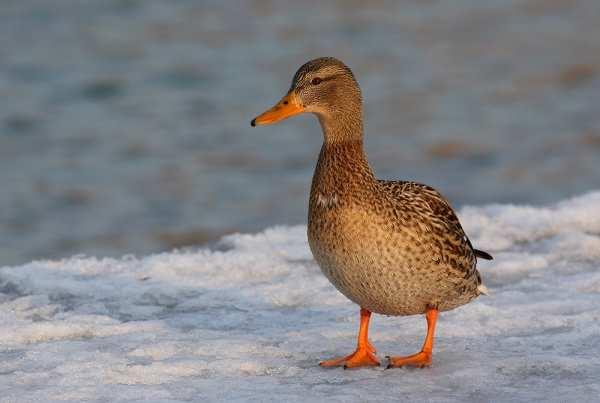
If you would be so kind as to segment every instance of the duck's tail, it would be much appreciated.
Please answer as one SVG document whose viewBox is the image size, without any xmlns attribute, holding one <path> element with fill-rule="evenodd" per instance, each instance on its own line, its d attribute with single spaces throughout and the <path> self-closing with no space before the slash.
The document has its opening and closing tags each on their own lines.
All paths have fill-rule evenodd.
<svg viewBox="0 0 600 403">
<path fill-rule="evenodd" d="M 488 288 L 483 284 L 479 284 L 477 287 L 477 290 L 480 295 L 482 294 L 488 296 L 490 295 Z"/>
<path fill-rule="evenodd" d="M 476 249 L 473 249 L 474 253 L 475 253 L 476 257 L 486 260 L 493 260 L 493 256 L 488 253 L 487 252 Z"/>
</svg>

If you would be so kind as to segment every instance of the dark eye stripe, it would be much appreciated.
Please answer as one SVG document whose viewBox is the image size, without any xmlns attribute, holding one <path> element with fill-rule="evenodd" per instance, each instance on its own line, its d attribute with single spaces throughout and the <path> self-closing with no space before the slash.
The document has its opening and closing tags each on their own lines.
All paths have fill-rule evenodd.
<svg viewBox="0 0 600 403">
<path fill-rule="evenodd" d="M 341 76 L 340 74 L 337 74 L 327 77 L 321 79 L 321 82 L 329 81 L 337 78 Z"/>
<path fill-rule="evenodd" d="M 320 84 L 324 82 L 332 80 L 337 78 L 342 75 L 338 74 L 335 74 L 330 76 L 322 78 L 318 77 L 313 78 L 313 79 L 311 82 L 311 84 L 315 85 Z M 316 84 L 313 82 L 315 79 L 319 79 L 319 82 Z"/>
<path fill-rule="evenodd" d="M 298 80 L 297 82 L 302 82 L 303 80 L 304 82 L 300 84 L 298 84 L 295 88 L 296 90 L 301 91 L 305 89 L 308 86 L 309 82 L 305 82 L 303 76 L 303 78 Z M 341 76 L 343 76 L 343 74 L 335 74 L 330 76 L 322 78 L 321 79 L 321 83 L 335 79 Z M 313 82 L 309 83 L 312 84 L 312 83 Z"/>
</svg>

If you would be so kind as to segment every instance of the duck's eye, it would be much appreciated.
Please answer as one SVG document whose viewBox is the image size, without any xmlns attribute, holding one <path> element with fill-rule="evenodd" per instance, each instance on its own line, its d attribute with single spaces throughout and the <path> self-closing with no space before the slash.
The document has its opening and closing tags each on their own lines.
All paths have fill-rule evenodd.
<svg viewBox="0 0 600 403">
<path fill-rule="evenodd" d="M 312 79 L 311 82 L 312 85 L 316 85 L 320 84 L 323 80 L 321 78 L 317 77 L 316 77 Z"/>
</svg>

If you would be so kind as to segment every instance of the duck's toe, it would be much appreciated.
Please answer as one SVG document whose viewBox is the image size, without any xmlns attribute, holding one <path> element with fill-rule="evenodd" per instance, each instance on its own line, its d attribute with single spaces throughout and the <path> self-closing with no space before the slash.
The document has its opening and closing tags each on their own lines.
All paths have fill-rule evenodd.
<svg viewBox="0 0 600 403">
<path fill-rule="evenodd" d="M 322 367 L 331 367 L 342 366 L 346 369 L 351 368 L 355 368 L 367 366 L 379 366 L 380 362 L 372 351 L 374 351 L 374 349 L 370 344 L 369 346 L 359 347 L 356 351 L 349 355 L 344 357 L 323 361 L 318 364 Z"/>
<path fill-rule="evenodd" d="M 389 362 L 387 368 L 396 368 L 406 366 L 410 366 L 415 367 L 422 368 L 430 366 L 432 362 L 431 357 L 431 353 L 421 351 L 421 352 L 409 356 L 397 357 L 388 357 Z"/>
</svg>

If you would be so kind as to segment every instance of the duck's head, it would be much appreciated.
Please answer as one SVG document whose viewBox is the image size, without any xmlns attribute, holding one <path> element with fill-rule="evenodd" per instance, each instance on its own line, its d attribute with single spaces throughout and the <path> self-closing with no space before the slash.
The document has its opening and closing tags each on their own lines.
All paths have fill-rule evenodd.
<svg viewBox="0 0 600 403">
<path fill-rule="evenodd" d="M 299 68 L 294 77 L 289 91 L 277 104 L 251 121 L 251 126 L 271 124 L 304 112 L 316 114 L 325 130 L 334 124 L 340 125 L 346 122 L 356 122 L 360 125 L 362 121 L 362 102 L 360 89 L 351 70 L 343 62 L 331 57 L 324 57 L 309 61 Z"/>
</svg>

